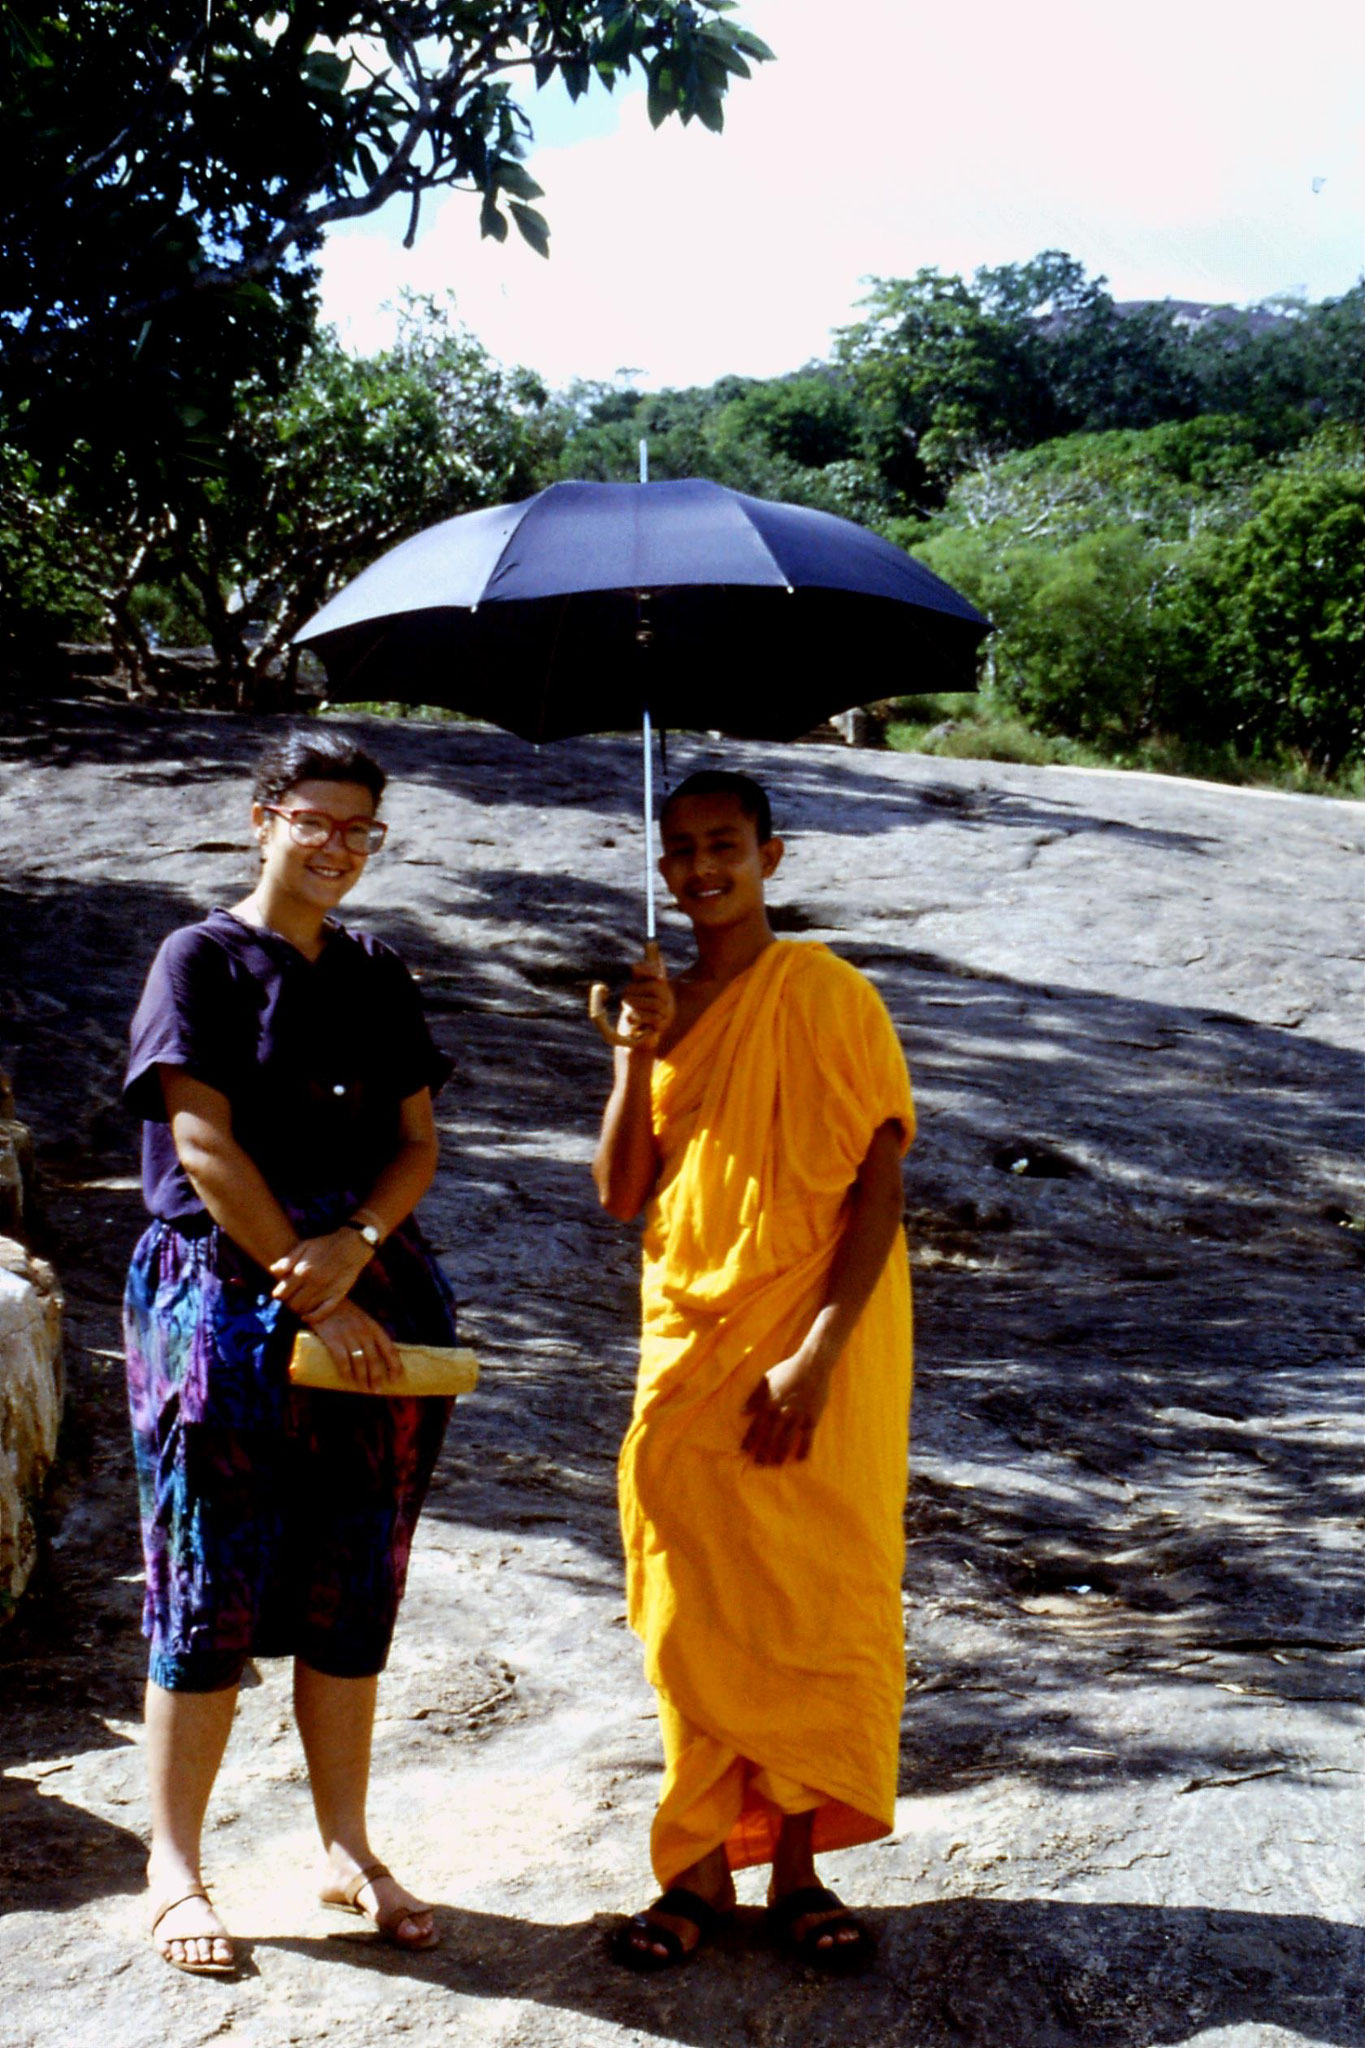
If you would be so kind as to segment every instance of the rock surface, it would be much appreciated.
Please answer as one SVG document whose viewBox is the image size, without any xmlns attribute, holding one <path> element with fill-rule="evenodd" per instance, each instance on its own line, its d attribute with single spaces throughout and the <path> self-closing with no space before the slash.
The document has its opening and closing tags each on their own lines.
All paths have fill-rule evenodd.
<svg viewBox="0 0 1365 2048">
<path fill-rule="evenodd" d="M 27 1234 L 36 1219 L 36 1177 L 32 1136 L 27 1126 L 15 1117 L 13 1093 L 7 1074 L 0 1070 L 0 1233 L 14 1238 Z"/>
<path fill-rule="evenodd" d="M 52 1269 L 14 1240 L 0 1236 L 0 1624 L 10 1620 L 32 1574 L 38 1553 L 38 1520 L 43 1492 L 55 1457 L 62 1410 L 61 1300 Z"/>
<path fill-rule="evenodd" d="M 281 1667 L 247 1690 L 210 1819 L 209 1875 L 249 1958 L 236 1983 L 189 1981 L 158 1964 L 142 1935 L 139 1569 L 117 1350 L 120 1273 L 139 1226 L 134 1138 L 115 1105 L 125 1023 L 156 940 L 246 885 L 245 770 L 258 736 L 247 722 L 61 707 L 0 731 L 3 947 L 0 1052 L 33 1115 L 62 1249 L 74 1398 L 49 1571 L 2 1642 L 0 2032 L 12 2048 L 374 2042 L 756 2048 L 1154 2048 L 1365 2044 L 1359 1560 L 1362 810 L 1167 780 L 862 753 L 676 742 L 670 770 L 731 761 L 769 779 L 789 850 L 773 895 L 782 931 L 830 942 L 878 981 L 905 1039 L 923 1116 L 906 1183 L 915 1247 L 918 1365 L 906 1597 L 909 1677 L 896 1834 L 829 1862 L 828 1877 L 870 1910 L 883 1944 L 878 1973 L 853 1988 L 801 1981 L 765 1943 L 752 1909 L 720 1953 L 673 1977 L 623 1981 L 602 1954 L 601 1932 L 649 1892 L 645 1834 L 659 1767 L 648 1692 L 623 1621 L 611 1470 L 631 1391 L 635 1238 L 596 1212 L 585 1172 L 607 1070 L 580 1008 L 586 982 L 627 960 L 638 925 L 637 751 L 623 740 L 533 750 L 477 727 L 367 727 L 392 773 L 390 846 L 347 913 L 388 935 L 421 974 L 437 1032 L 460 1066 L 440 1105 L 444 1163 L 425 1215 L 456 1279 L 485 1381 L 451 1428 L 381 1703 L 373 1801 L 380 1846 L 439 1905 L 445 1946 L 415 1958 L 331 1933 L 309 1899 L 310 1811 Z"/>
</svg>

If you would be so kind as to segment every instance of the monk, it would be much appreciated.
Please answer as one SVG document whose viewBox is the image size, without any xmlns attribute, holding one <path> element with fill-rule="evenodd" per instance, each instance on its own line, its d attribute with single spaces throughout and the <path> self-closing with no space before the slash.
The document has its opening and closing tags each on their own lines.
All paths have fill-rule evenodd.
<svg viewBox="0 0 1365 2048">
<path fill-rule="evenodd" d="M 707 770 L 679 784 L 662 809 L 660 874 L 694 930 L 696 960 L 674 980 L 653 960 L 635 967 L 620 1016 L 623 1036 L 593 1169 L 602 1205 L 624 1221 L 644 1210 L 641 1371 L 619 1473 L 630 1623 L 645 1645 L 647 1675 L 656 1689 L 667 1770 L 650 1843 L 661 1896 L 618 1930 L 613 1953 L 626 1968 L 647 1972 L 684 1963 L 735 1906 L 734 1871 L 770 1863 L 769 1911 L 774 1934 L 808 1966 L 833 1974 L 862 1970 L 872 1958 L 872 1931 L 817 1879 L 815 1855 L 882 1837 L 892 1827 L 904 1678 L 901 1594 L 911 1356 L 909 1268 L 902 1232 L 901 1163 L 915 1120 L 904 1060 L 886 1009 L 868 980 L 821 945 L 776 940 L 763 894 L 783 855 L 764 791 L 747 776 Z"/>
</svg>

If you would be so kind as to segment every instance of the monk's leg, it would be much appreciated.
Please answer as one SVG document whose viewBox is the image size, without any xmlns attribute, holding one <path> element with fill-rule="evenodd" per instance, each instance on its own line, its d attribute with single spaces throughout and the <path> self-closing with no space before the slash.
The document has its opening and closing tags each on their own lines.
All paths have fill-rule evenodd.
<svg viewBox="0 0 1365 2048">
<path fill-rule="evenodd" d="M 703 1938 L 704 1929 L 694 1920 L 664 1910 L 656 1903 L 634 1917 L 621 1931 L 619 1942 L 641 1957 L 652 1956 L 663 1966 L 673 1959 L 669 1945 L 651 1930 L 666 1929 L 676 1937 L 684 1956 L 690 1956 Z M 667 1890 L 688 1890 L 706 1902 L 717 1914 L 733 1910 L 737 1897 L 723 1844 L 675 1876 Z"/>
<path fill-rule="evenodd" d="M 814 1810 L 784 1814 L 774 1850 L 768 1900 L 771 1907 L 798 1890 L 822 1889 L 815 1867 L 812 1845 Z M 868 1938 L 842 1906 L 798 1915 L 787 1930 L 797 1947 L 813 1941 L 814 1948 L 825 1953 L 839 1947 L 853 1948 Z"/>
</svg>

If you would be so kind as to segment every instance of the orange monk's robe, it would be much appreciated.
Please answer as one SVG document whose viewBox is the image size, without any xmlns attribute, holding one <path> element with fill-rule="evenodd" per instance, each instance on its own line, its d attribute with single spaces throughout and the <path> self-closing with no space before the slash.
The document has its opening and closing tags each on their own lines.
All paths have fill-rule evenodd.
<svg viewBox="0 0 1365 2048">
<path fill-rule="evenodd" d="M 821 945 L 776 942 L 730 985 L 654 1069 L 652 1117 L 662 1162 L 644 1233 L 641 1364 L 633 1418 L 620 1455 L 620 1494 L 630 1622 L 645 1644 L 647 1676 L 658 1691 L 667 1773 L 650 1847 L 661 1885 L 724 1842 L 733 1869 L 770 1859 L 783 1814 L 813 1809 L 816 1853 L 878 1838 L 892 1826 L 904 1675 L 901 1593 L 911 1362 L 910 1288 L 906 1247 L 901 1233 L 833 1375 L 830 1396 L 807 1461 L 762 1469 L 741 1452 L 747 1400 L 762 1374 L 797 1349 L 822 1305 L 853 1182 L 879 1126 L 894 1119 L 909 1144 L 915 1119 L 905 1063 L 886 1009 L 868 980 Z"/>
</svg>

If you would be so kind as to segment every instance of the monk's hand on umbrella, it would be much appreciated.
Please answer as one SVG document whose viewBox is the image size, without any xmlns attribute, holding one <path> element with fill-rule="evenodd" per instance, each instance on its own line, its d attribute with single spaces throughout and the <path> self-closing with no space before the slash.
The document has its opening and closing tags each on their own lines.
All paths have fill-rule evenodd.
<svg viewBox="0 0 1365 2048">
<path fill-rule="evenodd" d="M 303 1239 L 288 1253 L 273 1262 L 270 1269 L 276 1280 L 272 1296 L 309 1322 L 336 1309 L 345 1300 L 372 1255 L 372 1249 L 356 1229 L 345 1227 L 324 1236 Z"/>
<path fill-rule="evenodd" d="M 639 960 L 632 966 L 630 983 L 623 1000 L 619 1024 L 620 1034 L 643 1049 L 654 1049 L 672 1023 L 676 1010 L 676 1001 L 663 964 L 657 957 Z"/>
<path fill-rule="evenodd" d="M 402 1367 L 394 1342 L 374 1319 L 350 1301 L 344 1301 L 339 1307 L 320 1316 L 309 1318 L 310 1327 L 326 1346 L 343 1377 L 354 1382 L 359 1389 L 382 1391 L 388 1382 L 401 1375 Z"/>
<path fill-rule="evenodd" d="M 759 1380 L 744 1406 L 750 1419 L 740 1448 L 758 1465 L 771 1466 L 808 1458 L 814 1434 L 828 1400 L 830 1369 L 825 1362 L 800 1352 L 776 1364 Z"/>
</svg>

